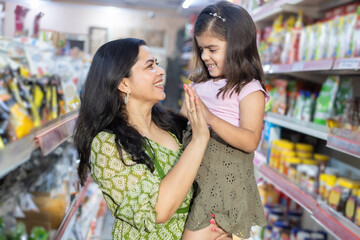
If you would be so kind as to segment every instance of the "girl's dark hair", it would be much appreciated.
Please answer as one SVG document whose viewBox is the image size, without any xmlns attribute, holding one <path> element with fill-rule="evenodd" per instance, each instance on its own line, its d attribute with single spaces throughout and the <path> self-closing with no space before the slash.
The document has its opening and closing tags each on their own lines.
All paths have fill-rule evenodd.
<svg viewBox="0 0 360 240">
<path fill-rule="evenodd" d="M 78 169 L 78 173 L 81 185 L 84 185 L 88 177 L 90 170 L 90 159 L 91 145 L 92 141 L 97 134 L 102 131 L 107 131 L 115 135 L 115 141 L 121 160 L 125 164 L 122 158 L 122 148 L 132 156 L 132 160 L 138 164 L 145 164 L 152 171 L 154 171 L 154 165 L 151 159 L 144 151 L 145 138 L 133 127 L 128 122 L 128 116 L 125 108 L 124 99 L 124 95 L 118 88 L 123 78 L 130 77 L 132 68 L 138 59 L 139 49 L 141 45 L 146 45 L 145 41 L 133 38 L 128 38 L 111 41 L 101 46 L 94 55 L 81 96 L 81 104 L 74 134 L 74 142 L 79 154 L 80 161 Z M 182 131 L 186 126 L 187 120 L 176 113 L 170 110 L 163 108 L 158 104 L 155 104 L 152 109 L 152 119 L 156 125 L 162 129 L 173 133 L 181 140 Z"/>
<path fill-rule="evenodd" d="M 238 5 L 225 1 L 220 1 L 203 9 L 196 19 L 194 30 L 193 42 L 196 59 L 196 67 L 197 71 L 191 76 L 191 80 L 197 83 L 208 81 L 211 77 L 204 62 L 201 60 L 201 52 L 197 42 L 196 37 L 208 31 L 218 38 L 227 42 L 225 65 L 224 74 L 227 80 L 226 85 L 218 91 L 217 97 L 223 92 L 223 98 L 230 90 L 230 95 L 234 92 L 239 93 L 242 87 L 247 83 L 254 79 L 259 80 L 263 87 L 264 75 L 257 47 L 256 36 L 256 27 L 251 17 L 245 9 Z M 216 13 L 216 18 L 212 15 Z"/>
</svg>

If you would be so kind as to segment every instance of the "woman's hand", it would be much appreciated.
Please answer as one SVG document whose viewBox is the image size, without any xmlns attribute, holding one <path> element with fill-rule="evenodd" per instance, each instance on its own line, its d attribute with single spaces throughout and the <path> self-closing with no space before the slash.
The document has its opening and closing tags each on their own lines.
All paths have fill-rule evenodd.
<svg viewBox="0 0 360 240">
<path fill-rule="evenodd" d="M 232 234 L 230 233 L 228 233 L 224 230 L 216 223 L 215 219 L 212 219 L 210 222 L 212 226 L 211 230 L 219 234 L 219 236 L 214 240 L 232 240 L 233 238 L 232 239 Z"/>
<path fill-rule="evenodd" d="M 207 106 L 203 103 L 201 99 L 197 94 L 196 92 L 191 85 L 187 85 L 187 87 L 188 89 L 193 91 L 194 96 L 202 108 L 203 114 L 204 114 L 204 118 L 206 122 L 210 127 L 216 117 L 213 113 L 210 112 Z"/>
<path fill-rule="evenodd" d="M 190 122 L 192 129 L 192 138 L 195 139 L 202 139 L 208 141 L 210 137 L 209 129 L 208 128 L 206 122 L 204 118 L 203 107 L 204 105 L 200 103 L 200 99 L 197 96 L 194 89 L 186 85 L 184 85 L 185 93 L 185 104 L 188 118 Z"/>
</svg>

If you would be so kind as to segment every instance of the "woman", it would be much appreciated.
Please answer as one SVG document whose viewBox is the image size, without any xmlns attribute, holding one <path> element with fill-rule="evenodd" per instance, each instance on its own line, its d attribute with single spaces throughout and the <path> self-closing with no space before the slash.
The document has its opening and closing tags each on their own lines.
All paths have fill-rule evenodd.
<svg viewBox="0 0 360 240">
<path fill-rule="evenodd" d="M 189 118 L 193 131 L 192 140 L 184 151 L 180 142 L 182 131 L 186 126 L 186 119 L 171 111 L 161 108 L 157 103 L 165 99 L 164 86 L 164 70 L 158 66 L 156 60 L 143 40 L 130 38 L 112 41 L 105 44 L 96 52 L 86 80 L 81 99 L 81 105 L 74 139 L 80 158 L 78 172 L 82 186 L 86 181 L 90 169 L 93 179 L 102 191 L 107 204 L 115 218 L 112 234 L 112 239 L 181 239 L 192 195 L 191 187 L 203 156 L 209 137 L 209 131 L 205 122 L 201 108 L 194 98 L 194 92 L 186 93 L 185 100 Z M 223 231 L 218 228 L 220 238 Z"/>
</svg>

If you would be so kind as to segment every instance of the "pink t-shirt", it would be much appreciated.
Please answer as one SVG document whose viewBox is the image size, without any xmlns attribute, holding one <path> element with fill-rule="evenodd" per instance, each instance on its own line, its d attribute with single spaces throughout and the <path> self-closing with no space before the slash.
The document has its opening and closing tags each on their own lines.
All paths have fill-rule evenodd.
<svg viewBox="0 0 360 240">
<path fill-rule="evenodd" d="M 227 93 L 225 99 L 222 98 L 222 94 L 217 97 L 216 96 L 220 88 L 224 87 L 226 83 L 226 79 L 221 79 L 215 82 L 211 79 L 210 81 L 194 84 L 193 87 L 196 91 L 198 95 L 211 112 L 220 118 L 236 126 L 240 127 L 240 101 L 245 97 L 251 93 L 256 91 L 260 91 L 264 92 L 265 96 L 265 101 L 267 102 L 269 98 L 268 94 L 264 90 L 258 80 L 253 80 L 245 85 L 242 89 L 239 94 L 234 92 L 229 98 L 229 93 Z"/>
</svg>

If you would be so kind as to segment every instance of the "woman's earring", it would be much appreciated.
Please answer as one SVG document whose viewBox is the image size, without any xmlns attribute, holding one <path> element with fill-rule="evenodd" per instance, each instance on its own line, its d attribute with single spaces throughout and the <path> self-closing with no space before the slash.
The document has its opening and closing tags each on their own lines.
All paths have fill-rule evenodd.
<svg viewBox="0 0 360 240">
<path fill-rule="evenodd" d="M 129 95 L 129 90 L 126 94 L 124 101 L 125 105 L 126 104 L 128 103 Z"/>
</svg>

